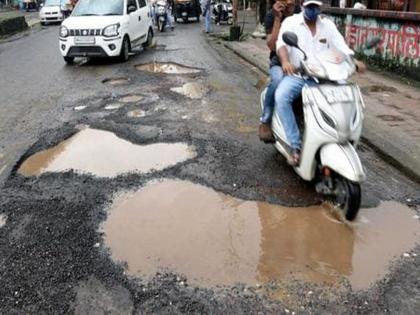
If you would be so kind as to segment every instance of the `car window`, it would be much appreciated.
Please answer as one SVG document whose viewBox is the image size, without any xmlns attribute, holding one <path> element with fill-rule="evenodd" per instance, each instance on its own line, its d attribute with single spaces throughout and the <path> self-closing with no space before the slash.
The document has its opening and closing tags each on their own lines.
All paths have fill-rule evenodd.
<svg viewBox="0 0 420 315">
<path fill-rule="evenodd" d="M 94 16 L 115 15 L 123 15 L 124 11 L 124 0 L 79 0 L 71 16 Z"/>
<path fill-rule="evenodd" d="M 139 0 L 139 4 L 140 8 L 147 6 L 146 5 L 146 0 Z"/>
<path fill-rule="evenodd" d="M 133 6 L 137 9 L 136 10 L 138 9 L 137 2 L 136 0 L 128 0 L 127 3 L 127 8 L 131 6 Z"/>
</svg>

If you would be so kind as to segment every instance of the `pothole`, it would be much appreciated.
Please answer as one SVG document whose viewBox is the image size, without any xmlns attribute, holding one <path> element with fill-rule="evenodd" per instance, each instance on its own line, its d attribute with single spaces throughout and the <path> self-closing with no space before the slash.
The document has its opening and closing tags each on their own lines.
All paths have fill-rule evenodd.
<svg viewBox="0 0 420 315">
<path fill-rule="evenodd" d="M 398 91 L 398 89 L 394 87 L 383 85 L 372 85 L 368 87 L 368 88 L 370 92 L 390 92 L 397 93 Z"/>
<path fill-rule="evenodd" d="M 118 77 L 116 78 L 107 78 L 102 81 L 102 83 L 107 84 L 114 86 L 122 85 L 126 84 L 130 82 L 130 79 L 126 77 Z"/>
<path fill-rule="evenodd" d="M 380 118 L 381 120 L 389 122 L 394 122 L 403 121 L 405 120 L 401 117 L 395 115 L 391 115 L 388 114 L 384 115 L 377 115 L 376 117 Z"/>
<path fill-rule="evenodd" d="M 201 69 L 186 66 L 174 63 L 163 63 L 153 62 L 155 63 L 151 63 L 138 65 L 136 67 L 137 70 L 142 71 L 155 73 L 176 74 L 189 74 L 200 73 Z"/>
<path fill-rule="evenodd" d="M 201 99 L 208 91 L 208 89 L 203 85 L 199 83 L 191 82 L 185 84 L 181 87 L 177 87 L 171 88 L 171 91 L 175 92 L 188 97 L 192 99 Z"/>
<path fill-rule="evenodd" d="M 17 172 L 25 176 L 36 176 L 48 172 L 63 172 L 72 169 L 77 172 L 82 173 L 87 173 L 102 177 L 113 177 L 130 172 L 146 173 L 155 170 L 161 170 L 187 160 L 195 157 L 196 153 L 193 147 L 183 143 L 159 143 L 147 145 L 137 145 L 118 137 L 112 132 L 88 128 L 80 131 L 70 138 L 64 141 L 52 148 L 37 153 L 25 160 Z"/>
<path fill-rule="evenodd" d="M 344 278 L 348 279 L 355 289 L 365 288 L 385 275 L 393 259 L 412 249 L 419 237 L 420 221 L 413 219 L 413 211 L 406 206 L 393 202 L 386 202 L 376 209 L 362 209 L 358 221 L 350 226 L 334 219 L 327 205 L 304 208 L 288 208 L 262 202 L 240 200 L 197 184 L 178 180 L 165 180 L 151 183 L 138 191 L 120 194 L 115 200 L 102 227 L 106 244 L 110 249 L 114 261 L 127 262 L 128 272 L 135 276 L 151 276 L 161 269 L 169 269 L 187 276 L 190 282 L 198 286 L 231 285 L 238 282 L 252 285 L 291 278 L 305 281 L 335 285 Z"/>
<path fill-rule="evenodd" d="M 124 104 L 114 103 L 113 104 L 109 104 L 105 106 L 105 110 L 113 110 L 121 108 L 123 105 Z"/>
<path fill-rule="evenodd" d="M 369 94 L 369 92 L 374 92 L 372 93 L 379 92 L 385 92 L 398 93 L 398 89 L 394 87 L 382 85 L 369 85 L 371 86 L 366 86 L 361 88 L 361 91 L 365 94 Z"/>
<path fill-rule="evenodd" d="M 79 106 L 74 107 L 74 110 L 77 111 L 81 111 L 87 108 L 87 106 L 83 105 Z"/>
<path fill-rule="evenodd" d="M 126 96 L 121 98 L 119 101 L 123 103 L 135 103 L 140 101 L 144 98 L 140 95 L 128 95 Z"/>
<path fill-rule="evenodd" d="M 7 220 L 6 216 L 2 214 L 0 214 L 0 228 L 1 228 L 6 224 L 6 220 Z"/>
<path fill-rule="evenodd" d="M 147 114 L 147 112 L 142 110 L 132 110 L 134 111 L 129 111 L 127 114 L 128 117 L 133 118 L 141 118 L 146 116 Z"/>
</svg>

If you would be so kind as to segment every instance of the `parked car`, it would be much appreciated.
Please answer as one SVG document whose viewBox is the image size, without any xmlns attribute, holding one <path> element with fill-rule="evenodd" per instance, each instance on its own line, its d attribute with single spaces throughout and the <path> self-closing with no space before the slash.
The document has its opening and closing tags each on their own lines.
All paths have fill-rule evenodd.
<svg viewBox="0 0 420 315">
<path fill-rule="evenodd" d="M 195 18 L 197 22 L 199 22 L 201 13 L 201 9 L 200 5 L 199 0 L 175 0 L 175 3 L 174 18 L 177 23 L 178 19 L 182 19 L 184 23 L 188 22 L 190 17 L 191 17 Z"/>
<path fill-rule="evenodd" d="M 75 57 L 117 57 L 122 61 L 127 61 L 129 57 L 129 52 L 134 48 L 141 46 L 145 47 L 150 46 L 153 38 L 153 32 L 151 15 L 149 6 L 145 0 L 79 0 L 71 16 L 62 23 L 59 34 L 59 47 L 62 55 L 67 63 L 73 63 Z"/>
<path fill-rule="evenodd" d="M 23 2 L 25 10 L 28 12 L 32 10 L 37 11 L 39 7 L 39 1 L 37 0 L 24 0 Z"/>
<path fill-rule="evenodd" d="M 63 12 L 62 7 L 68 4 L 69 2 L 65 0 L 45 0 L 44 4 L 41 4 L 41 9 L 39 13 L 40 21 L 41 19 L 41 24 L 44 25 L 50 23 L 54 23 L 61 22 L 64 20 L 64 16 Z"/>
</svg>

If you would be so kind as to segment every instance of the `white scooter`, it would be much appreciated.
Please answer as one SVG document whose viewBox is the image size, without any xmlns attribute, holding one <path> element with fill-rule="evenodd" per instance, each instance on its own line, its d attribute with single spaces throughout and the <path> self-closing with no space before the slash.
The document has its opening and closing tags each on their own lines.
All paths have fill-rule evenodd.
<svg viewBox="0 0 420 315">
<path fill-rule="evenodd" d="M 300 164 L 294 168 L 297 174 L 306 181 L 311 181 L 315 180 L 317 192 L 332 200 L 335 205 L 342 210 L 345 218 L 350 221 L 355 219 L 359 210 L 361 201 L 361 191 L 360 184 L 366 177 L 364 170 L 356 150 L 362 130 L 364 102 L 359 87 L 346 81 L 355 71 L 356 67 L 352 58 L 332 49 L 318 55 L 315 65 L 306 59 L 306 54 L 299 48 L 297 35 L 287 31 L 282 37 L 285 43 L 302 51 L 305 57 L 301 64 L 300 75 L 309 77 L 315 80 L 318 84 L 313 86 L 305 85 L 302 92 L 303 117 L 296 117 L 297 121 L 303 120 L 299 125 L 302 136 L 302 143 Z M 290 145 L 288 141 L 278 114 L 274 113 L 272 121 L 272 128 L 275 139 L 275 148 L 289 160 L 291 156 Z M 266 90 L 261 93 L 261 108 L 263 108 Z M 380 39 L 374 39 L 368 45 L 372 47 L 378 43 Z"/>
<path fill-rule="evenodd" d="M 160 0 L 156 2 L 155 15 L 156 13 L 156 21 L 157 27 L 160 32 L 163 32 L 168 22 L 167 19 L 169 18 L 168 7 L 167 2 L 164 0 Z"/>
</svg>

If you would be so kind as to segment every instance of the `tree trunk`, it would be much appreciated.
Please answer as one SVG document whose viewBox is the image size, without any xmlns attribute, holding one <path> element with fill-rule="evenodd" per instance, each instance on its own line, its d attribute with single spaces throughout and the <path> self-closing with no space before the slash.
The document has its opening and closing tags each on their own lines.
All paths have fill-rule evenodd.
<svg viewBox="0 0 420 315">
<path fill-rule="evenodd" d="M 234 26 L 238 26 L 238 0 L 233 0 L 233 6 L 232 10 L 233 16 L 233 24 Z"/>
</svg>

